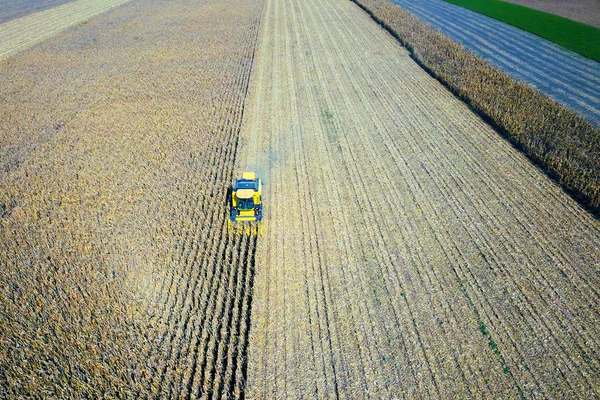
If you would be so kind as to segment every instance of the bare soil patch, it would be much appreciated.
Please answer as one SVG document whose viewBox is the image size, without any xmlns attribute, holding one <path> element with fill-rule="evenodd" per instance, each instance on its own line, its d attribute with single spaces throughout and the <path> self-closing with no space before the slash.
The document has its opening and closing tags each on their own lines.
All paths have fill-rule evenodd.
<svg viewBox="0 0 600 400">
<path fill-rule="evenodd" d="M 585 24 L 593 26 L 600 29 L 600 0 L 503 0 L 507 2 L 521 5 L 581 22 Z"/>
</svg>

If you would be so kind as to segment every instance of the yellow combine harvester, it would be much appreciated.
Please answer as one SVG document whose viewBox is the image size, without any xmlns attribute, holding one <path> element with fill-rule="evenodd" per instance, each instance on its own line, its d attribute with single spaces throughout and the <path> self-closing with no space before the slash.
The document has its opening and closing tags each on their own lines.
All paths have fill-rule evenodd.
<svg viewBox="0 0 600 400">
<path fill-rule="evenodd" d="M 260 178 L 256 178 L 255 172 L 243 172 L 241 179 L 236 179 L 231 192 L 231 208 L 230 217 L 228 220 L 228 232 L 234 231 L 236 233 L 244 233 L 244 231 L 249 235 L 252 233 L 262 235 L 262 225 L 261 220 L 263 215 L 262 200 L 262 183 Z"/>
</svg>

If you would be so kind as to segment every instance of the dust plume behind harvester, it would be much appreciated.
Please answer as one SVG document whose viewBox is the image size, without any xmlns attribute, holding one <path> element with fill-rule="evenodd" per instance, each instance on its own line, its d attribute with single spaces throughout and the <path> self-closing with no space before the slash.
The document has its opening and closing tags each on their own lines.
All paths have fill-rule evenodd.
<svg viewBox="0 0 600 400">
<path fill-rule="evenodd" d="M 228 232 L 251 235 L 252 234 L 262 235 L 262 218 L 263 214 L 262 195 L 262 182 L 260 178 L 257 178 L 255 172 L 243 172 L 241 180 L 237 178 L 231 189 L 230 204 L 230 216 L 228 220 Z"/>
</svg>

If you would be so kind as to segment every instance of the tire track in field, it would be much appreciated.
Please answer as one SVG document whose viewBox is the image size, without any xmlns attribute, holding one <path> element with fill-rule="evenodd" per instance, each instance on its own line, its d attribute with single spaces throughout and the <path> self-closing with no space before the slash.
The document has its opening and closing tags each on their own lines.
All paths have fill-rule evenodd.
<svg viewBox="0 0 600 400">
<path fill-rule="evenodd" d="M 69 27 L 85 21 L 92 17 L 125 3 L 130 0 L 78 0 L 3 23 L 0 27 L 0 60 L 5 59 L 44 40 Z"/>
<path fill-rule="evenodd" d="M 517 80 L 526 82 L 542 93 L 575 112 L 594 125 L 600 127 L 600 63 L 577 54 L 539 37 L 494 19 L 440 0 L 429 0 L 422 2 L 414 2 L 403 0 L 393 0 L 393 2 L 422 19 L 496 67 L 508 73 Z"/>
<path fill-rule="evenodd" d="M 267 236 L 257 246 L 256 282 L 249 352 L 248 397 L 388 397 L 418 398 L 566 396 L 587 397 L 598 394 L 597 334 L 599 270 L 592 266 L 600 261 L 600 225 L 523 157 L 412 61 L 407 52 L 359 9 L 344 1 L 268 0 L 244 123 L 239 164 L 252 169 L 264 168 Z"/>
</svg>

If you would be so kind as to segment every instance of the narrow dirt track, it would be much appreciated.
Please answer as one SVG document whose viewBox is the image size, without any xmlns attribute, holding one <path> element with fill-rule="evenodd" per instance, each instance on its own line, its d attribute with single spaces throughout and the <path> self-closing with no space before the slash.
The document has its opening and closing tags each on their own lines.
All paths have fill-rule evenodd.
<svg viewBox="0 0 600 400">
<path fill-rule="evenodd" d="M 250 339 L 247 397 L 257 398 L 347 397 L 351 398 L 562 397 L 591 398 L 600 394 L 599 336 L 600 224 L 465 106 L 415 64 L 404 49 L 352 3 L 344 0 L 268 0 L 244 118 L 239 168 L 253 169 L 265 177 L 266 233 L 258 244 Z"/>
</svg>

